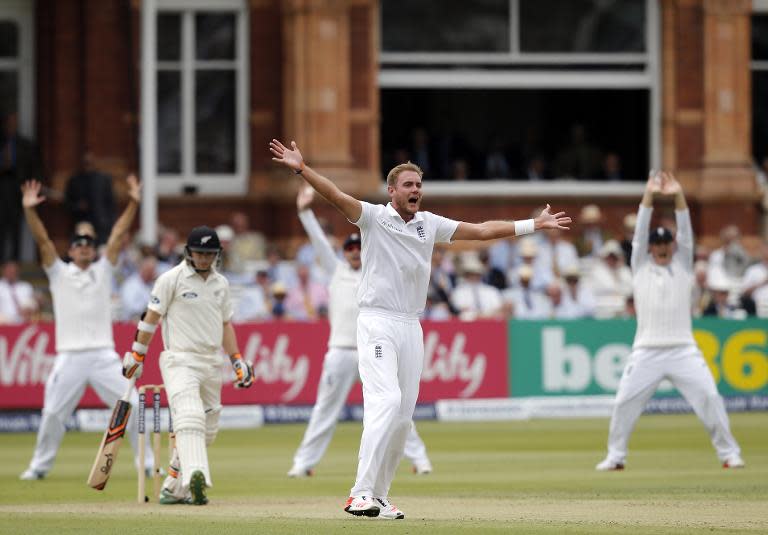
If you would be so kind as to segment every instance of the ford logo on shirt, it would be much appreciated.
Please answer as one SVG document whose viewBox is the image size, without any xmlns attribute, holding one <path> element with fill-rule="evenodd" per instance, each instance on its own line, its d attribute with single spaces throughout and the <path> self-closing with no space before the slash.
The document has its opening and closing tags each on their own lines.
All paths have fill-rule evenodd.
<svg viewBox="0 0 768 535">
<path fill-rule="evenodd" d="M 198 294 L 194 292 L 186 292 L 182 294 L 182 297 L 186 299 L 193 299 L 198 297 Z"/>
</svg>

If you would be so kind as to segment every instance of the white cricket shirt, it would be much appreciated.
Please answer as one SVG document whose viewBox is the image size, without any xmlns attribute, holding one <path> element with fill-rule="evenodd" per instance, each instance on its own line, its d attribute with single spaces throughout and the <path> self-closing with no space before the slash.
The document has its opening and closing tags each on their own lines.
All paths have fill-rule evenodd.
<svg viewBox="0 0 768 535">
<path fill-rule="evenodd" d="M 634 299 L 637 318 L 637 328 L 633 348 L 687 345 L 695 344 L 692 332 L 691 309 L 691 298 L 694 281 L 693 266 L 693 234 L 688 210 L 675 212 L 677 228 L 677 249 L 673 256 L 672 261 L 668 266 L 658 266 L 648 252 L 648 239 L 652 209 L 641 205 L 638 214 L 634 237 L 631 262 L 633 275 Z"/>
<path fill-rule="evenodd" d="M 88 266 L 85 270 L 81 270 L 74 262 L 66 263 L 57 258 L 51 266 L 43 268 L 50 282 L 54 314 L 57 352 L 77 351 L 107 348 L 114 349 L 111 312 L 112 267 L 105 255 Z"/>
<path fill-rule="evenodd" d="M 310 209 L 299 212 L 299 218 L 312 243 L 319 262 L 324 271 L 331 277 L 329 285 L 329 319 L 331 331 L 327 347 L 356 348 L 357 318 L 359 311 L 356 296 L 361 276 L 361 270 L 353 270 L 347 261 L 338 258 L 318 222 L 314 214 Z"/>
<path fill-rule="evenodd" d="M 221 347 L 223 338 L 223 323 L 231 320 L 233 313 L 228 280 L 215 270 L 205 280 L 185 260 L 178 265 L 157 278 L 147 307 L 162 316 L 162 331 L 164 348 L 171 351 L 207 355 L 217 353 Z"/>
<path fill-rule="evenodd" d="M 406 223 L 391 205 L 375 205 L 361 201 L 362 211 L 360 219 L 353 223 L 361 229 L 362 251 L 362 277 L 357 294 L 359 309 L 370 309 L 416 318 L 421 314 L 425 305 L 431 267 L 431 257 L 435 243 L 450 242 L 459 222 L 425 211 L 417 212 L 412 220 Z"/>
</svg>

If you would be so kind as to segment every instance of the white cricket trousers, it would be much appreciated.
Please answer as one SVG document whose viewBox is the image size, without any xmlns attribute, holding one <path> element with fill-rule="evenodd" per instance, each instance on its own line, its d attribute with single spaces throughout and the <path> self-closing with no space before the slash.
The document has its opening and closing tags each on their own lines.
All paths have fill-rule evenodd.
<svg viewBox="0 0 768 535">
<path fill-rule="evenodd" d="M 29 467 L 33 470 L 47 474 L 52 468 L 65 431 L 65 424 L 76 408 L 88 385 L 92 386 L 102 402 L 112 410 L 118 400 L 124 395 L 129 383 L 122 375 L 122 363 L 115 351 L 109 348 L 58 353 L 53 367 L 45 385 L 44 404 L 35 450 Z M 147 455 L 143 464 L 138 459 L 138 441 L 136 421 L 136 408 L 138 404 L 138 393 L 134 387 L 130 399 L 132 410 L 127 429 L 129 440 L 134 452 L 135 467 L 150 468 L 153 464 L 152 448 L 147 448 Z"/>
<path fill-rule="evenodd" d="M 351 496 L 387 497 L 396 470 L 403 456 L 406 439 L 412 424 L 412 419 L 417 399 L 424 358 L 423 333 L 418 318 L 403 318 L 362 309 L 358 317 L 357 336 L 359 355 L 359 372 L 362 383 L 364 404 L 363 427 L 356 481 L 350 492 Z"/>
<path fill-rule="evenodd" d="M 294 456 L 293 465 L 304 469 L 313 468 L 321 459 L 325 453 L 334 433 L 339 417 L 353 384 L 359 379 L 358 362 L 358 352 L 356 348 L 348 348 L 330 347 L 324 358 L 322 374 L 318 386 L 317 398 L 313 408 L 309 422 L 302 441 Z M 426 447 L 416 431 L 415 426 L 411 426 L 405 446 L 405 456 L 416 465 L 429 465 L 429 460 L 426 453 Z"/>
<path fill-rule="evenodd" d="M 610 461 L 623 463 L 627 455 L 629 438 L 641 413 L 663 379 L 669 379 L 691 406 L 708 431 L 712 443 L 721 461 L 734 454 L 740 454 L 740 449 L 730 430 L 729 421 L 724 404 L 707 363 L 695 345 L 652 348 L 638 348 L 633 350 L 620 380 L 610 425 L 608 444 L 608 457 Z"/>
<path fill-rule="evenodd" d="M 204 474 L 207 486 L 212 486 L 207 454 L 207 447 L 212 444 L 218 431 L 219 417 L 221 410 L 222 362 L 221 355 L 204 355 L 167 351 L 162 351 L 159 362 L 164 384 L 170 407 L 181 471 L 181 484 L 184 489 L 188 488 L 192 473 L 199 470 Z"/>
</svg>

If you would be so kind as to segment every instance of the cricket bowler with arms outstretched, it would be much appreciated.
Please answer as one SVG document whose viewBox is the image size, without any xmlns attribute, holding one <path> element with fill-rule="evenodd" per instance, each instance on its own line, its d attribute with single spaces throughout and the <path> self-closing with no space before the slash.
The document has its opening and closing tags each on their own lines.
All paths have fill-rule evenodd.
<svg viewBox="0 0 768 535">
<path fill-rule="evenodd" d="M 422 198 L 422 170 L 410 162 L 396 166 L 388 173 L 387 184 L 390 201 L 387 205 L 376 205 L 361 201 L 343 192 L 332 182 L 308 166 L 295 142 L 288 148 L 274 138 L 269 145 L 274 160 L 300 174 L 324 198 L 333 205 L 361 230 L 362 275 L 357 294 L 360 311 L 357 322 L 357 344 L 364 401 L 363 429 L 356 480 L 343 509 L 350 514 L 400 520 L 406 515 L 390 502 L 388 497 L 392 480 L 402 457 L 407 434 L 411 428 L 424 358 L 423 333 L 418 319 L 426 301 L 432 253 L 435 243 L 457 240 L 491 240 L 529 233 L 542 229 L 566 229 L 571 220 L 563 211 L 552 215 L 549 206 L 536 218 L 523 221 L 489 221 L 477 224 L 456 221 L 419 209 Z"/>
<path fill-rule="evenodd" d="M 311 186 L 302 185 L 297 196 L 297 205 L 299 218 L 312 243 L 321 266 L 330 277 L 329 290 L 329 321 L 331 330 L 316 399 L 309 422 L 301 443 L 294 456 L 293 465 L 288 473 L 289 477 L 303 477 L 312 475 L 314 467 L 323 456 L 332 438 L 338 418 L 354 382 L 359 379 L 356 336 L 358 309 L 356 295 L 361 275 L 361 244 L 360 235 L 355 233 L 348 236 L 343 245 L 344 260 L 339 259 L 310 207 L 315 193 Z M 405 446 L 405 455 L 413 464 L 415 474 L 431 474 L 432 466 L 427 454 L 425 445 L 419 436 L 414 424 L 409 431 Z"/>
</svg>

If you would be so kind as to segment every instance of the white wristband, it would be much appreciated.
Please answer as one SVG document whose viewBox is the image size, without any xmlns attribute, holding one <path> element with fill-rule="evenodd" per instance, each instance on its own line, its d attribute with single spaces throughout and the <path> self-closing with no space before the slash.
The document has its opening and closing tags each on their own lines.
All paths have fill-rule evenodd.
<svg viewBox="0 0 768 535">
<path fill-rule="evenodd" d="M 139 321 L 137 328 L 140 331 L 146 332 L 152 334 L 154 333 L 157 327 L 157 324 L 153 324 L 146 322 L 142 320 L 143 321 Z"/>
<path fill-rule="evenodd" d="M 518 236 L 533 233 L 535 230 L 535 224 L 534 219 L 527 219 L 527 220 L 514 221 L 515 235 Z"/>
<path fill-rule="evenodd" d="M 132 345 L 132 351 L 133 351 L 142 355 L 146 354 L 148 350 L 148 346 L 137 341 L 134 341 Z"/>
</svg>

